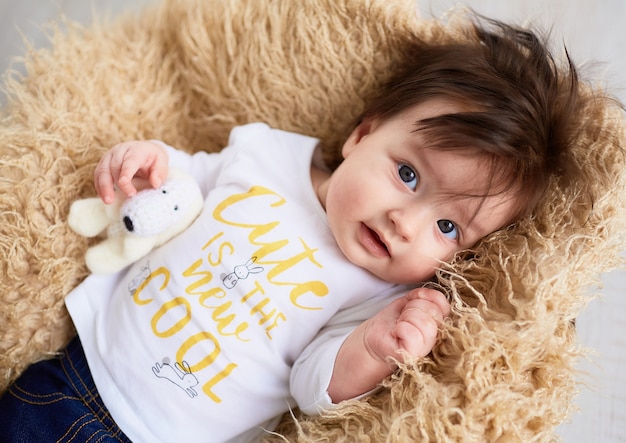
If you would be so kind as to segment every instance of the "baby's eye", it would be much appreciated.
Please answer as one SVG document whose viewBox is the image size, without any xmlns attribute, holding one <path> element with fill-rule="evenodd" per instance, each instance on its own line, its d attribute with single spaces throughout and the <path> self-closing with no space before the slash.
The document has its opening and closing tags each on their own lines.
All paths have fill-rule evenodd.
<svg viewBox="0 0 626 443">
<path fill-rule="evenodd" d="M 448 220 L 438 220 L 437 222 L 439 230 L 448 238 L 453 240 L 457 240 L 459 235 L 458 230 L 456 226 L 452 221 Z"/>
<path fill-rule="evenodd" d="M 415 171 L 409 166 L 405 164 L 398 164 L 398 173 L 401 180 L 413 191 L 415 191 L 417 187 L 419 179 Z"/>
</svg>

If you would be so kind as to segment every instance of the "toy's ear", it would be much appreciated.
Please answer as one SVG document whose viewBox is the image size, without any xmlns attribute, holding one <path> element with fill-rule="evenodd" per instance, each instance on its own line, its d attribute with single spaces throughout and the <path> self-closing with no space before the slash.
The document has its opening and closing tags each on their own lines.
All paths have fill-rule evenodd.
<svg viewBox="0 0 626 443">
<path fill-rule="evenodd" d="M 149 252 L 155 246 L 155 240 L 152 238 L 146 238 L 126 236 L 124 237 L 114 237 L 105 239 L 100 243 L 89 248 L 85 256 L 85 260 L 88 268 L 93 274 L 108 274 L 117 272 L 139 259 Z"/>
<path fill-rule="evenodd" d="M 68 224 L 72 230 L 80 235 L 87 237 L 93 237 L 98 235 L 105 230 L 110 222 L 106 206 L 99 198 L 89 198 L 78 200 L 72 203 L 68 216 Z"/>
</svg>

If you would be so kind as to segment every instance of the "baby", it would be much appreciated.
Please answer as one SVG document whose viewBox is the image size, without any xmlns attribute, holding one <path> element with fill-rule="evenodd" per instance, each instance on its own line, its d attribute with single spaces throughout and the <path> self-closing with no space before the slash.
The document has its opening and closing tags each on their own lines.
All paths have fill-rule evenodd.
<svg viewBox="0 0 626 443">
<path fill-rule="evenodd" d="M 257 441 L 290 408 L 297 407 L 310 414 L 320 413 L 345 400 L 367 395 L 405 359 L 425 357 L 436 344 L 439 327 L 451 310 L 443 293 L 417 284 L 432 279 L 437 268 L 484 237 L 531 213 L 551 179 L 566 181 L 575 176 L 575 164 L 568 159 L 568 111 L 576 105 L 577 80 L 573 66 L 561 76 L 545 46 L 532 33 L 497 23 L 491 27 L 474 26 L 479 42 L 428 46 L 417 42 L 379 96 L 370 103 L 342 147 L 343 162 L 332 172 L 319 160 L 320 148 L 316 139 L 254 123 L 233 129 L 228 145 L 220 154 L 186 154 L 157 141 L 134 141 L 117 144 L 102 157 L 95 171 L 95 189 L 104 203 L 112 203 L 114 186 L 130 197 L 137 192 L 133 178 L 147 179 L 155 188 L 166 178 L 170 166 L 186 170 L 196 178 L 205 196 L 205 210 L 188 230 L 125 270 L 111 276 L 90 276 L 65 300 L 79 335 L 59 358 L 31 366 L 0 401 L 0 427 L 22 433 L 27 425 L 55 440 L 69 434 L 82 436 L 109 435 L 123 441 Z"/>
</svg>

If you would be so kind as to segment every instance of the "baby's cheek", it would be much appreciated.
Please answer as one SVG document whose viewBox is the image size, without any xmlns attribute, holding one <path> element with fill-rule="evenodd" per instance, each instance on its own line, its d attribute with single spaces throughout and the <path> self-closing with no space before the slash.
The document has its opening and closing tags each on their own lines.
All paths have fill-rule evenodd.
<svg viewBox="0 0 626 443">
<path fill-rule="evenodd" d="M 432 258 L 426 257 L 408 257 L 396 261 L 393 271 L 395 275 L 393 281 L 402 284 L 413 284 L 423 282 L 428 280 L 434 276 L 439 263 Z"/>
<path fill-rule="evenodd" d="M 360 220 L 361 216 L 367 212 L 368 202 L 363 192 L 358 192 L 349 188 L 345 187 L 332 195 L 329 195 L 326 208 L 329 213 L 334 213 L 335 217 L 341 218 L 347 221 L 351 221 Z"/>
</svg>

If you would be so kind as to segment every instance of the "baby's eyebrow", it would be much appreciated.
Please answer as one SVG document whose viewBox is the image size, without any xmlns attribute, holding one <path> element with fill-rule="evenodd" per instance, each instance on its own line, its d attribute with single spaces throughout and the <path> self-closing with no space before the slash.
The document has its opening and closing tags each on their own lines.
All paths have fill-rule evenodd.
<svg viewBox="0 0 626 443">
<path fill-rule="evenodd" d="M 478 239 L 484 236 L 479 234 L 485 231 L 485 227 L 477 221 L 478 215 L 483 207 L 482 202 L 485 197 L 480 195 L 466 195 L 456 192 L 441 192 L 441 202 L 442 206 L 447 206 L 446 213 L 453 214 L 454 218 L 450 219 L 460 228 L 462 239 L 472 239 L 466 242 L 468 246 L 474 243 Z M 470 203 L 476 201 L 476 203 Z"/>
</svg>

